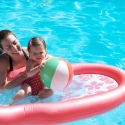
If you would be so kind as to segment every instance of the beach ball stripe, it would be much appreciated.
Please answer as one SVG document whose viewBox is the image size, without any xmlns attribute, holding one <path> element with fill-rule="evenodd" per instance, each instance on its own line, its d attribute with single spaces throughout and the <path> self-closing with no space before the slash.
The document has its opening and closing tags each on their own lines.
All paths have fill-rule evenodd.
<svg viewBox="0 0 125 125">
<path fill-rule="evenodd" d="M 47 61 L 43 69 L 41 70 L 40 75 L 42 82 L 43 80 L 44 85 L 48 87 L 49 88 L 57 90 L 61 90 L 65 88 L 70 82 L 73 76 L 73 72 L 71 64 L 67 62 L 67 61 L 63 59 L 58 57 L 55 57 Z"/>
<path fill-rule="evenodd" d="M 50 84 L 53 78 L 53 76 L 59 63 L 59 60 L 57 59 L 52 59 L 48 60 L 44 66 L 45 67 L 41 70 L 40 75 L 42 81 L 45 85 L 46 87 L 50 88 L 51 86 L 51 84 Z"/>
<path fill-rule="evenodd" d="M 69 74 L 68 83 L 66 86 L 67 87 L 70 83 L 72 80 L 72 78 L 74 74 L 73 69 L 71 64 L 64 59 L 62 58 L 59 59 L 63 61 L 66 63 L 68 70 L 69 73 L 67 74 Z"/>
</svg>

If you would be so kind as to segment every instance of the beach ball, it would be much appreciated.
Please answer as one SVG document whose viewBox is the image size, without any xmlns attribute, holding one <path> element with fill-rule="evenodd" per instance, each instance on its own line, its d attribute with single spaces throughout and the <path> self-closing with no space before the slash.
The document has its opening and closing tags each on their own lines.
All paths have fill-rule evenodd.
<svg viewBox="0 0 125 125">
<path fill-rule="evenodd" d="M 73 77 L 73 70 L 72 66 L 69 62 L 62 58 L 56 57 L 52 57 L 54 58 L 49 59 L 45 64 L 43 69 L 40 72 L 40 77 L 44 85 L 49 88 L 55 90 L 62 90 L 69 85 Z"/>
</svg>

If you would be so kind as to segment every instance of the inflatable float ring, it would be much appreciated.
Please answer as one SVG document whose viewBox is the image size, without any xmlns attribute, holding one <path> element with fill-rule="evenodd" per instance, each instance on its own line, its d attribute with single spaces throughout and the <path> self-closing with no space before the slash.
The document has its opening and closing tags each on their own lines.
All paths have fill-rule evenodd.
<svg viewBox="0 0 125 125">
<path fill-rule="evenodd" d="M 70 122 L 87 118 L 101 114 L 106 112 L 116 107 L 125 101 L 125 76 L 124 72 L 115 67 L 101 64 L 91 64 L 79 63 L 77 64 L 72 64 L 74 72 L 74 75 L 85 74 L 99 74 L 111 77 L 112 78 L 118 83 L 118 87 L 110 91 L 97 94 L 78 98 L 76 99 L 72 99 L 67 101 L 57 102 L 46 103 L 32 104 L 18 105 L 16 106 L 0 107 L 0 124 L 3 125 L 7 125 L 11 124 L 15 125 L 34 124 L 58 124 L 63 123 Z"/>
</svg>

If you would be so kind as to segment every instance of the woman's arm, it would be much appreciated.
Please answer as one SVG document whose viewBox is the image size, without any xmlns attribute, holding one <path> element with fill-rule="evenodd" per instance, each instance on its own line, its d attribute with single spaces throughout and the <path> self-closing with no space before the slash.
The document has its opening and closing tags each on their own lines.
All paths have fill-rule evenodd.
<svg viewBox="0 0 125 125">
<path fill-rule="evenodd" d="M 3 88 L 7 89 L 11 89 L 20 85 L 21 85 L 22 82 L 28 78 L 25 72 L 24 74 L 17 78 L 12 81 L 8 81 L 4 82 L 4 84 Z"/>
<path fill-rule="evenodd" d="M 27 77 L 26 73 L 25 73 L 21 76 L 10 82 L 11 81 L 7 81 L 7 76 L 8 64 L 8 60 L 6 55 L 2 55 L 1 57 L 0 55 L 0 89 L 9 89 L 19 86 Z"/>
<path fill-rule="evenodd" d="M 33 68 L 35 63 L 34 63 L 29 59 L 27 63 L 26 70 L 24 73 L 24 74 L 17 78 L 12 81 L 7 81 L 7 77 L 8 65 L 8 60 L 6 56 L 5 55 L 1 55 L 3 56 L 0 56 L 0 89 L 10 89 L 18 86 L 21 85 L 22 82 L 28 78 L 33 76 L 43 68 L 43 64 L 45 63 L 39 64 L 41 65 L 34 67 L 36 68 Z M 49 56 L 49 60 L 51 57 L 52 56 Z"/>
<path fill-rule="evenodd" d="M 7 81 L 7 77 L 8 63 L 8 58 L 7 60 L 6 56 L 2 55 L 4 56 L 0 56 L 0 89 L 10 89 L 18 86 L 21 85 L 22 82 L 28 78 L 34 76 L 39 70 L 40 72 L 40 70 L 43 66 L 43 64 L 40 65 L 35 67 L 36 68 L 33 68 L 35 63 L 30 59 L 28 61 L 26 67 L 26 72 L 25 70 L 24 74 L 17 78 L 11 81 Z"/>
</svg>

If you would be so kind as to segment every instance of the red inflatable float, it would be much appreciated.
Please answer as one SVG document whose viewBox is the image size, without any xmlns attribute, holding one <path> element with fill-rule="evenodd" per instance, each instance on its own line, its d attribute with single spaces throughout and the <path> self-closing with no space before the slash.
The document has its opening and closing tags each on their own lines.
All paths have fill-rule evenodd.
<svg viewBox="0 0 125 125">
<path fill-rule="evenodd" d="M 79 63 L 77 64 L 73 64 L 74 73 L 75 75 L 84 74 L 100 74 L 108 76 L 112 78 L 118 83 L 118 87 L 114 89 L 107 92 L 102 93 L 79 98 L 66 101 L 58 102 L 47 103 L 31 104 L 20 105 L 14 106 L 10 106 L 6 107 L 2 106 L 0 108 L 0 124 L 3 125 L 8 125 L 12 124 L 15 125 L 36 124 L 58 124 L 63 123 L 70 122 L 87 118 L 101 114 L 106 112 L 116 107 L 125 101 L 125 77 L 124 72 L 115 67 L 106 65 L 98 64 L 89 64 Z"/>
</svg>

